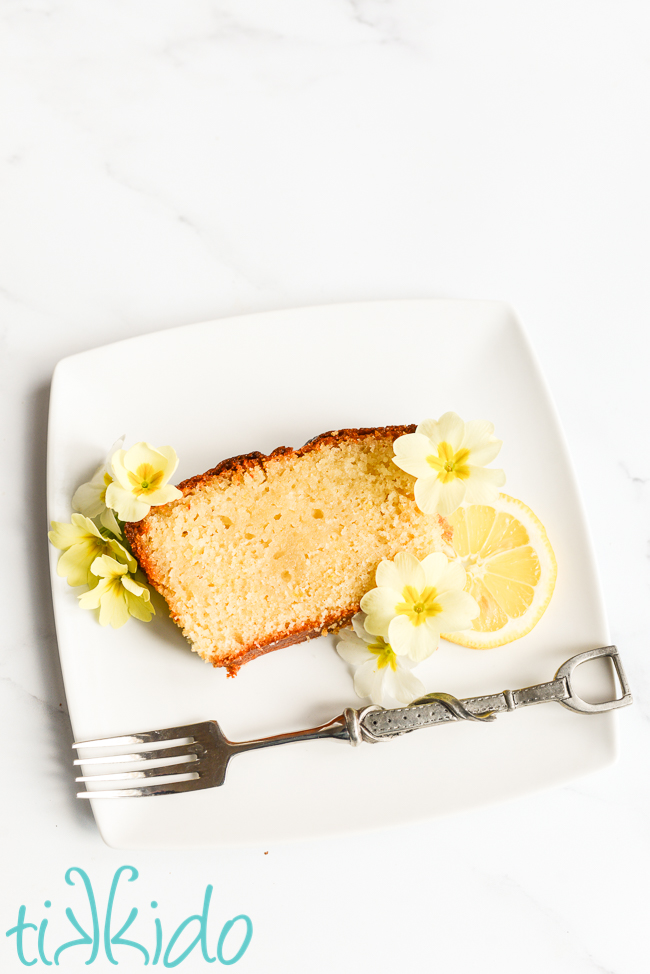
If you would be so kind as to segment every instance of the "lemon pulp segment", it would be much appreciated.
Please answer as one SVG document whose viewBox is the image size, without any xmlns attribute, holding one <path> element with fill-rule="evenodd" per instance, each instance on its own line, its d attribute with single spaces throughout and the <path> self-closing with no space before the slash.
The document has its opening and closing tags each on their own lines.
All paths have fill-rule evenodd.
<svg viewBox="0 0 650 974">
<path fill-rule="evenodd" d="M 496 506 L 474 505 L 459 508 L 448 519 L 453 531 L 453 556 L 460 561 L 467 573 L 466 590 L 478 601 L 480 612 L 471 629 L 443 635 L 448 640 L 473 648 L 489 648 L 507 643 L 528 633 L 542 616 L 551 598 L 557 573 L 555 557 L 543 525 L 530 509 L 519 500 L 500 493 Z"/>
</svg>

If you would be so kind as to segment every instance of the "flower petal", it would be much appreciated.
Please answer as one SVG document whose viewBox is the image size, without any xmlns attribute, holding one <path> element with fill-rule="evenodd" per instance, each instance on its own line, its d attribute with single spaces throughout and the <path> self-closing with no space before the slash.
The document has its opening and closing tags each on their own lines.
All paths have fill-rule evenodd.
<svg viewBox="0 0 650 974">
<path fill-rule="evenodd" d="M 429 438 L 418 433 L 404 435 L 396 439 L 393 444 L 395 455 L 393 462 L 404 471 L 415 477 L 427 477 L 436 474 L 425 458 L 432 453 L 433 448 Z"/>
<path fill-rule="evenodd" d="M 100 522 L 104 528 L 114 534 L 118 538 L 122 538 L 122 532 L 112 509 L 108 508 L 104 508 L 104 509 L 100 516 Z"/>
<path fill-rule="evenodd" d="M 414 489 L 415 500 L 418 507 L 423 513 L 430 514 L 435 514 L 438 510 L 438 505 L 442 489 L 442 482 L 436 477 L 421 478 L 416 481 Z"/>
<path fill-rule="evenodd" d="M 107 454 L 104 466 L 105 471 L 114 479 L 114 475 L 112 465 L 112 459 L 116 452 L 122 449 L 125 438 L 125 434 L 124 434 L 114 442 Z"/>
<path fill-rule="evenodd" d="M 114 475 L 114 479 L 126 490 L 130 492 L 130 483 L 127 470 L 123 463 L 127 452 L 122 449 L 117 449 L 111 457 L 111 467 Z"/>
<path fill-rule="evenodd" d="M 433 419 L 426 419 L 416 427 L 416 434 L 420 434 L 424 436 L 430 441 L 429 448 L 435 446 L 444 439 L 440 434 L 438 423 L 438 421 Z"/>
<path fill-rule="evenodd" d="M 435 584 L 437 589 L 438 593 L 448 592 L 453 590 L 462 591 L 465 587 L 467 580 L 467 574 L 460 561 L 448 561 L 440 574 L 437 582 L 429 584 Z"/>
<path fill-rule="evenodd" d="M 101 580 L 94 588 L 78 596 L 79 605 L 83 609 L 94 609 L 99 608 L 102 596 L 106 590 L 107 584 L 105 580 Z"/>
<path fill-rule="evenodd" d="M 136 597 L 141 598 L 145 601 L 150 601 L 150 594 L 147 588 L 136 583 L 133 579 L 127 575 L 122 578 L 122 584 L 125 589 Z"/>
<path fill-rule="evenodd" d="M 482 420 L 473 420 L 465 423 L 464 435 L 462 443 L 462 448 L 471 450 L 479 448 L 489 442 L 493 435 L 494 431 L 494 426 L 491 422 Z"/>
<path fill-rule="evenodd" d="M 415 433 L 405 434 L 395 439 L 393 443 L 393 448 L 396 455 L 401 458 L 426 456 L 431 450 L 430 438 L 420 433 L 416 432 Z"/>
<path fill-rule="evenodd" d="M 470 450 L 468 461 L 471 464 L 483 466 L 493 461 L 500 451 L 502 445 L 502 441 L 494 438 L 481 446 Z"/>
<path fill-rule="evenodd" d="M 139 620 L 145 622 L 149 622 L 155 613 L 155 609 L 148 599 L 143 597 L 136 597 L 127 590 L 124 593 L 124 598 L 127 610 L 130 615 Z"/>
<path fill-rule="evenodd" d="M 385 689 L 386 669 L 374 671 L 373 680 L 369 697 L 372 703 L 383 707 L 386 702 L 386 698 Z"/>
<path fill-rule="evenodd" d="M 436 632 L 448 632 L 457 631 L 469 628 L 472 620 L 479 615 L 479 606 L 475 599 L 465 591 L 458 592 L 446 592 L 441 594 L 438 600 L 443 610 L 439 615 L 427 621 L 435 624 Z"/>
<path fill-rule="evenodd" d="M 401 594 L 390 589 L 384 587 L 373 589 L 364 596 L 361 601 L 361 609 L 367 616 L 364 623 L 366 631 L 374 635 L 379 635 L 386 639 L 390 622 L 395 615 L 395 607 L 401 600 Z"/>
<path fill-rule="evenodd" d="M 72 522 L 80 531 L 84 532 L 86 538 L 102 538 L 101 534 L 97 527 L 91 519 L 79 513 L 74 513 L 71 517 Z"/>
<path fill-rule="evenodd" d="M 422 561 L 421 564 L 425 577 L 425 581 L 421 588 L 430 586 L 439 587 L 439 582 L 443 577 L 449 563 L 446 555 L 441 552 L 433 552 L 425 557 Z"/>
<path fill-rule="evenodd" d="M 444 517 L 451 515 L 458 507 L 463 502 L 469 482 L 457 478 L 446 483 L 441 483 L 441 488 L 436 511 Z M 417 499 L 417 483 L 416 485 L 416 501 Z"/>
<path fill-rule="evenodd" d="M 393 463 L 405 472 L 414 477 L 419 478 L 428 478 L 437 476 L 437 472 L 430 466 L 425 457 L 412 458 L 408 457 L 404 458 L 394 456 Z M 430 447 L 428 455 L 432 452 Z"/>
<path fill-rule="evenodd" d="M 96 483 L 92 481 L 82 484 L 77 490 L 72 498 L 72 508 L 77 511 L 90 518 L 96 517 L 106 508 L 101 496 L 105 488 L 103 477 L 103 467 L 99 469 L 102 475 L 101 479 Z"/>
<path fill-rule="evenodd" d="M 412 660 L 410 657 L 403 655 L 399 656 L 396 656 L 396 658 L 398 669 L 411 669 L 417 666 L 419 662 Z"/>
<path fill-rule="evenodd" d="M 357 668 L 354 677 L 354 688 L 356 693 L 361 697 L 372 697 L 376 682 L 377 672 L 375 667 L 376 661 L 374 657 Z"/>
<path fill-rule="evenodd" d="M 77 544 L 73 545 L 60 556 L 57 566 L 57 574 L 62 577 L 66 577 L 70 586 L 74 587 L 87 584 L 91 565 L 102 549 L 100 544 L 87 540 Z"/>
<path fill-rule="evenodd" d="M 64 551 L 73 545 L 79 543 L 82 536 L 80 531 L 74 524 L 63 522 L 52 521 L 51 526 L 52 530 L 48 533 L 48 537 L 52 545 L 57 548 Z"/>
<path fill-rule="evenodd" d="M 406 705 L 425 693 L 425 687 L 421 680 L 417 677 L 407 668 L 399 664 L 397 670 L 393 671 L 389 668 L 384 678 L 383 685 L 384 696 L 388 695 L 398 702 Z"/>
<path fill-rule="evenodd" d="M 446 412 L 438 421 L 438 433 L 440 440 L 449 443 L 455 453 L 461 446 L 465 432 L 465 425 L 462 419 L 454 412 Z"/>
<path fill-rule="evenodd" d="M 119 518 L 123 521 L 135 522 L 140 520 L 146 516 L 150 509 L 150 504 L 144 502 L 136 498 L 130 490 L 125 489 L 115 481 L 107 487 L 106 499 L 107 505 L 116 511 Z"/>
<path fill-rule="evenodd" d="M 178 466 L 179 460 L 175 451 L 171 446 L 161 446 L 156 448 L 157 452 L 163 455 L 167 459 L 167 464 L 165 478 L 167 481 L 174 474 Z"/>
<path fill-rule="evenodd" d="M 103 626 L 109 625 L 115 629 L 122 627 L 129 620 L 129 612 L 125 596 L 126 594 L 122 588 L 118 588 L 111 586 L 103 595 L 101 599 L 100 606 L 99 623 Z"/>
<path fill-rule="evenodd" d="M 183 492 L 174 486 L 168 484 L 161 487 L 156 490 L 146 494 L 147 504 L 151 506 L 160 506 L 183 497 Z"/>
<path fill-rule="evenodd" d="M 130 448 L 124 456 L 122 461 L 125 468 L 133 473 L 137 473 L 139 467 L 144 464 L 153 466 L 156 471 L 163 471 L 163 480 L 166 481 L 173 471 L 167 472 L 172 464 L 168 456 L 160 452 L 148 442 L 141 441 Z"/>
<path fill-rule="evenodd" d="M 95 559 L 91 564 L 90 569 L 93 574 L 103 578 L 112 579 L 119 578 L 127 573 L 127 566 L 119 563 L 113 558 L 108 555 L 104 554 Z"/>
<path fill-rule="evenodd" d="M 365 642 L 348 630 L 345 630 L 339 634 L 340 638 L 336 645 L 336 649 L 341 658 L 351 665 L 355 667 L 375 658 L 369 651 Z"/>
<path fill-rule="evenodd" d="M 401 602 L 404 587 L 408 585 L 413 586 L 419 591 L 425 587 L 425 574 L 419 561 L 413 554 L 407 551 L 400 551 L 393 561 L 383 558 L 378 567 L 376 573 L 377 586 L 389 588 L 398 594 L 397 602 Z"/>
<path fill-rule="evenodd" d="M 470 476 L 467 482 L 466 503 L 473 504 L 491 504 L 496 500 L 499 490 L 505 483 L 505 474 L 503 470 L 473 466 L 469 464 Z"/>
<path fill-rule="evenodd" d="M 352 627 L 355 634 L 362 640 L 367 643 L 373 642 L 373 638 L 367 631 L 364 624 L 366 616 L 364 612 L 357 612 L 351 620 Z M 343 630 L 341 635 L 345 634 L 346 630 Z"/>
<path fill-rule="evenodd" d="M 438 647 L 438 638 L 426 625 L 413 626 L 406 615 L 398 615 L 390 622 L 388 633 L 388 641 L 396 654 L 400 656 L 405 655 L 418 662 L 430 656 Z"/>
<path fill-rule="evenodd" d="M 82 514 L 76 513 L 71 516 L 71 523 L 51 521 L 52 530 L 47 534 L 52 545 L 63 550 L 81 542 L 97 538 L 101 540 L 101 535 L 93 522 Z"/>
<path fill-rule="evenodd" d="M 107 539 L 107 543 L 116 560 L 125 564 L 128 568 L 129 572 L 135 572 L 138 566 L 136 561 L 132 554 L 117 541 L 113 539 Z"/>
</svg>

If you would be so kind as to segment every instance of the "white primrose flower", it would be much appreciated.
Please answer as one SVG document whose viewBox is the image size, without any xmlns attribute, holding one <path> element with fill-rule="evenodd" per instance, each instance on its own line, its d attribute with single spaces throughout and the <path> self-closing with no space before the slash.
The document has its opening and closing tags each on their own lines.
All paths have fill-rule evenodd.
<svg viewBox="0 0 650 974">
<path fill-rule="evenodd" d="M 106 492 L 108 487 L 114 479 L 111 463 L 111 459 L 114 453 L 122 447 L 125 437 L 121 436 L 113 445 L 109 451 L 103 463 L 98 467 L 90 481 L 81 485 L 74 494 L 72 500 L 72 509 L 91 519 L 102 514 L 102 524 L 108 529 L 112 531 L 119 537 L 121 533 L 118 526 L 116 530 L 110 523 L 104 524 L 104 516 L 107 512 L 106 499 Z"/>
<path fill-rule="evenodd" d="M 406 656 L 415 662 L 423 661 L 438 648 L 440 634 L 469 628 L 472 620 L 479 615 L 479 606 L 473 597 L 465 591 L 466 572 L 458 561 L 450 562 L 444 553 L 436 552 L 428 555 L 421 562 L 410 552 L 399 552 L 393 561 L 384 559 L 377 568 L 376 577 L 377 587 L 368 592 L 361 600 L 361 610 L 367 614 L 364 625 L 367 633 L 384 638 L 398 657 Z"/>
<path fill-rule="evenodd" d="M 356 693 L 361 697 L 371 698 L 372 703 L 382 706 L 389 705 L 394 701 L 405 706 L 425 692 L 423 683 L 410 671 L 416 663 L 405 657 L 396 655 L 390 645 L 386 643 L 382 637 L 369 634 L 364 627 L 364 613 L 358 613 L 352 620 L 353 630 L 341 630 L 336 648 L 339 654 L 346 662 L 355 667 L 354 686 Z"/>
<path fill-rule="evenodd" d="M 446 412 L 439 420 L 427 419 L 417 427 L 416 432 L 398 437 L 393 444 L 395 451 L 394 463 L 404 471 L 417 478 L 414 490 L 416 503 L 424 513 L 448 516 L 463 502 L 471 504 L 493 504 L 500 489 L 505 483 L 505 473 L 499 469 L 486 469 L 486 465 L 496 458 L 503 442 L 493 436 L 494 424 L 484 421 L 473 421 L 466 423 L 454 412 Z"/>
<path fill-rule="evenodd" d="M 173 475 L 178 465 L 178 459 L 174 450 L 169 446 L 155 447 L 145 442 L 139 442 L 127 451 L 117 450 L 111 458 L 114 481 L 106 489 L 106 505 L 114 510 L 122 521 L 139 521 L 147 515 L 151 507 L 166 504 L 183 496 L 181 491 L 168 483 L 169 478 Z"/>
</svg>

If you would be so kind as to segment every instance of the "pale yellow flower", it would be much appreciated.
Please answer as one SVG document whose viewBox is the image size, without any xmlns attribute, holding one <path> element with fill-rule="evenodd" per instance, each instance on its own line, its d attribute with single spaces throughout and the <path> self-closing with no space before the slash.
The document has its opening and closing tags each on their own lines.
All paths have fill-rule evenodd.
<svg viewBox="0 0 650 974">
<path fill-rule="evenodd" d="M 127 451 L 119 450 L 112 457 L 114 480 L 106 489 L 106 505 L 116 511 L 121 521 L 139 521 L 147 515 L 151 507 L 166 504 L 183 496 L 182 492 L 167 482 L 178 466 L 178 459 L 174 450 L 168 446 L 156 448 L 145 442 L 140 442 Z"/>
<path fill-rule="evenodd" d="M 463 590 L 466 583 L 466 572 L 458 562 L 449 562 L 445 554 L 438 552 L 428 555 L 421 562 L 410 552 L 400 552 L 393 561 L 384 559 L 377 568 L 376 577 L 377 586 L 361 599 L 361 610 L 367 614 L 364 625 L 367 632 L 383 638 L 398 656 L 407 656 L 416 663 L 430 656 L 438 647 L 440 633 L 469 629 L 472 620 L 479 615 L 479 606 L 473 597 Z"/>
<path fill-rule="evenodd" d="M 404 471 L 417 478 L 414 489 L 416 503 L 423 512 L 429 514 L 438 513 L 447 517 L 462 503 L 477 504 L 493 504 L 506 479 L 503 470 L 487 469 L 485 465 L 495 459 L 503 442 L 493 437 L 494 425 L 484 421 L 463 422 L 457 414 L 449 411 L 438 420 L 426 420 L 418 426 L 415 433 L 403 435 L 394 441 L 395 456 L 392 461 Z"/>
<path fill-rule="evenodd" d="M 130 615 L 147 623 L 156 612 L 150 602 L 150 593 L 146 586 L 140 585 L 129 575 L 127 566 L 104 554 L 94 560 L 91 570 L 94 575 L 99 576 L 99 580 L 94 588 L 78 597 L 81 608 L 88 609 L 100 608 L 99 621 L 102 626 L 110 625 L 114 628 L 119 628 L 127 622 Z"/>
<path fill-rule="evenodd" d="M 406 705 L 425 692 L 424 685 L 411 671 L 415 663 L 405 656 L 397 656 L 390 645 L 380 636 L 368 634 L 364 626 L 365 617 L 363 613 L 357 613 L 352 620 L 353 630 L 341 630 L 336 648 L 339 654 L 344 660 L 356 668 L 354 675 L 354 688 L 359 697 L 367 697 L 375 704 L 386 706 L 396 703 Z"/>
<path fill-rule="evenodd" d="M 106 512 L 106 491 L 113 479 L 111 460 L 114 453 L 121 448 L 124 441 L 124 435 L 112 445 L 104 462 L 98 467 L 90 481 L 83 484 L 79 487 L 73 496 L 72 501 L 73 510 L 77 511 L 89 518 L 94 518 Z M 108 524 L 104 524 L 110 530 L 115 530 Z"/>
<path fill-rule="evenodd" d="M 109 553 L 114 555 L 127 566 L 126 570 L 135 571 L 137 566 L 135 559 L 117 540 L 103 536 L 93 522 L 82 514 L 72 514 L 71 523 L 53 521 L 48 536 L 53 546 L 65 552 L 59 558 L 57 569 L 58 576 L 67 577 L 68 585 L 75 586 L 86 584 L 96 585 L 96 577 L 91 571 L 92 564 L 98 557 Z"/>
</svg>

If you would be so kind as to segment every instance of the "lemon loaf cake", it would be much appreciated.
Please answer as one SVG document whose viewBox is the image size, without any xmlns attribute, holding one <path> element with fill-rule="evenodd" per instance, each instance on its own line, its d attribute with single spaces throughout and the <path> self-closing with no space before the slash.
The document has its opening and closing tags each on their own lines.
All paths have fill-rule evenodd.
<svg viewBox="0 0 650 974">
<path fill-rule="evenodd" d="M 421 514 L 414 501 L 414 479 L 392 463 L 394 439 L 416 429 L 413 425 L 370 429 L 347 429 L 322 434 L 298 450 L 281 447 L 268 456 L 254 453 L 225 460 L 213 469 L 178 485 L 184 497 L 152 510 L 142 521 L 125 524 L 125 533 L 152 586 L 166 599 L 173 617 L 200 656 L 234 674 L 243 663 L 264 653 L 343 627 L 359 609 L 360 598 L 374 585 L 375 570 L 382 558 L 392 558 L 404 548 L 421 558 L 451 541 L 451 530 L 443 517 Z"/>
</svg>

